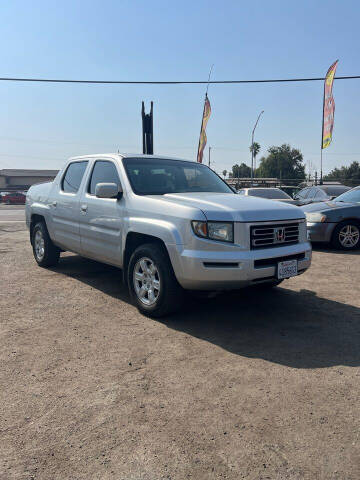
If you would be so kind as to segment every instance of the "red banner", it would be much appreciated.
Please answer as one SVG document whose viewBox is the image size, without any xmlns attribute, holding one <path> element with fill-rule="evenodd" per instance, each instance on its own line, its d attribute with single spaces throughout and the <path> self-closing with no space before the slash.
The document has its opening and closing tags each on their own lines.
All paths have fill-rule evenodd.
<svg viewBox="0 0 360 480">
<path fill-rule="evenodd" d="M 203 157 L 203 152 L 205 148 L 207 142 L 206 129 L 207 124 L 211 114 L 211 108 L 209 100 L 207 95 L 206 93 L 205 100 L 203 114 L 200 135 L 198 149 L 197 158 L 197 162 L 202 163 Z"/>
<path fill-rule="evenodd" d="M 335 104 L 334 99 L 332 94 L 332 90 L 334 79 L 335 74 L 338 62 L 338 60 L 330 66 L 330 67 L 326 75 L 324 85 L 323 113 L 322 143 L 321 148 L 323 149 L 327 148 L 330 144 L 332 140 L 332 135 L 334 122 Z"/>
</svg>

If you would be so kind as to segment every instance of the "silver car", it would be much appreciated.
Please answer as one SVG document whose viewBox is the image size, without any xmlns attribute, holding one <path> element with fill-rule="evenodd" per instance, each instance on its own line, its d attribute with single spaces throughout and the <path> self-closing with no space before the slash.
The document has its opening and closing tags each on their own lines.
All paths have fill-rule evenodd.
<svg viewBox="0 0 360 480">
<path fill-rule="evenodd" d="M 245 195 L 264 198 L 270 199 L 295 205 L 298 205 L 298 202 L 292 198 L 285 192 L 279 188 L 275 187 L 263 188 L 265 187 L 253 187 L 249 188 L 244 188 L 236 192 L 241 195 Z"/>
<path fill-rule="evenodd" d="M 342 185 L 317 185 L 315 186 L 307 187 L 297 192 L 294 198 L 298 203 L 298 205 L 306 205 L 312 203 L 323 202 L 327 201 L 332 200 L 342 194 L 351 189 L 352 188 Z"/>
<path fill-rule="evenodd" d="M 305 272 L 311 264 L 311 246 L 307 240 L 305 215 L 299 208 L 263 199 L 236 195 L 223 180 L 205 165 L 178 159 L 143 155 L 98 154 L 70 159 L 52 182 L 31 187 L 27 195 L 26 218 L 36 262 L 43 267 L 54 266 L 59 260 L 61 251 L 70 251 L 95 260 L 120 267 L 133 299 L 140 311 L 153 316 L 165 315 L 182 305 L 182 290 L 213 290 L 236 289 L 250 285 L 275 286 L 285 279 Z"/>
<path fill-rule="evenodd" d="M 311 204 L 301 207 L 306 214 L 307 222 L 307 226 L 309 237 L 312 242 L 326 242 L 331 243 L 333 247 L 345 250 L 353 250 L 360 247 L 360 187 L 357 187 L 344 193 L 331 201 Z"/>
</svg>

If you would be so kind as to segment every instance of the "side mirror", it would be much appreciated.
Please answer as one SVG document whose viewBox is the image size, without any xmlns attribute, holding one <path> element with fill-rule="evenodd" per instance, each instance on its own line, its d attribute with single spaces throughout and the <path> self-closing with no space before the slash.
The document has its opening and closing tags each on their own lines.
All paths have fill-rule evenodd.
<svg viewBox="0 0 360 480">
<path fill-rule="evenodd" d="M 121 187 L 120 187 L 115 183 L 98 183 L 95 189 L 95 193 L 96 197 L 101 198 L 121 198 L 123 192 L 122 191 Z"/>
</svg>

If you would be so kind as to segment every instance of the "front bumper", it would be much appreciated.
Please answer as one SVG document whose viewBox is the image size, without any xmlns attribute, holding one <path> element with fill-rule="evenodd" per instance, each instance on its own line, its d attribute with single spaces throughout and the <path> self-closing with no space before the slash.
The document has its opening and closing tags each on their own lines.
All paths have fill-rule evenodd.
<svg viewBox="0 0 360 480">
<path fill-rule="evenodd" d="M 309 223 L 308 221 L 307 226 L 308 237 L 310 241 L 315 242 L 330 242 L 332 234 L 336 224 L 327 222 L 319 223 L 321 222 L 313 223 Z"/>
<path fill-rule="evenodd" d="M 236 289 L 250 285 L 276 279 L 278 261 L 285 260 L 289 257 L 298 259 L 298 273 L 302 273 L 310 267 L 311 261 L 311 246 L 309 242 L 304 242 L 293 245 L 255 250 L 242 250 L 234 248 L 222 251 L 216 250 L 191 250 L 179 245 L 167 245 L 176 277 L 182 287 L 187 289 L 202 290 L 213 290 Z"/>
</svg>

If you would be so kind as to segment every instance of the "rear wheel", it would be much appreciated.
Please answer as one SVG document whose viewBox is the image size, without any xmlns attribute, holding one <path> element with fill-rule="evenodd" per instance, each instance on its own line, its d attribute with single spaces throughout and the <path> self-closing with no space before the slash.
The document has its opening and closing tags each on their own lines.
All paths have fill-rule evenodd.
<svg viewBox="0 0 360 480">
<path fill-rule="evenodd" d="M 334 230 L 331 243 L 335 248 L 345 250 L 352 250 L 356 249 L 360 247 L 360 225 L 358 222 L 351 220 L 339 223 Z"/>
<path fill-rule="evenodd" d="M 131 256 L 128 268 L 128 283 L 131 296 L 134 303 L 140 312 L 151 317 L 161 317 L 176 311 L 180 306 L 183 295 L 183 291 L 176 279 L 169 259 L 167 253 L 162 246 L 155 244 L 146 244 L 137 248 Z"/>
<path fill-rule="evenodd" d="M 44 267 L 49 267 L 57 264 L 59 260 L 60 252 L 59 248 L 54 245 L 49 236 L 46 226 L 43 222 L 38 222 L 34 227 L 32 233 L 32 244 L 34 257 L 39 266 Z"/>
</svg>

